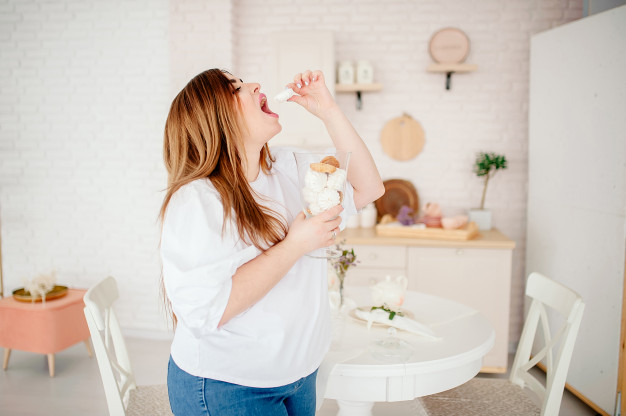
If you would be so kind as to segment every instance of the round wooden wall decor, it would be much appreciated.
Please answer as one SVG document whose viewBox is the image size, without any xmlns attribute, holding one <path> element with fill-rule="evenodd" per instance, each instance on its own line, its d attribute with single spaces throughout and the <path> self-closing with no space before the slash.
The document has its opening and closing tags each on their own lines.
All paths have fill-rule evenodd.
<svg viewBox="0 0 626 416">
<path fill-rule="evenodd" d="M 419 154 L 422 150 L 425 142 L 424 131 L 421 124 L 405 113 L 400 117 L 395 118 L 385 124 L 381 133 L 381 141 L 383 149 L 387 155 L 396 160 L 405 161 L 413 158 Z"/>
<path fill-rule="evenodd" d="M 456 28 L 449 27 L 440 30 L 433 34 L 429 43 L 429 52 L 433 60 L 438 63 L 445 64 L 458 64 L 464 62 L 469 54 L 470 46 L 469 38 L 464 32 Z"/>
</svg>

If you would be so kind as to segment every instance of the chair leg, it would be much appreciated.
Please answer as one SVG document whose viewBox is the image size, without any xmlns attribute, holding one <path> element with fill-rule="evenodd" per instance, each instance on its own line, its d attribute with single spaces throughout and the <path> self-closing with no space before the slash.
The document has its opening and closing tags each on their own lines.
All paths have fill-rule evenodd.
<svg viewBox="0 0 626 416">
<path fill-rule="evenodd" d="M 89 357 L 92 358 L 93 356 L 92 350 L 90 345 L 90 341 L 91 340 L 87 339 L 85 340 L 84 341 L 85 345 L 87 349 Z"/>
<path fill-rule="evenodd" d="M 11 349 L 7 348 L 4 349 L 3 369 L 4 370 L 6 370 L 7 369 L 11 351 Z"/>
<path fill-rule="evenodd" d="M 54 354 L 47 354 L 48 358 L 48 362 L 49 370 L 50 377 L 54 377 L 55 371 L 55 359 Z"/>
</svg>

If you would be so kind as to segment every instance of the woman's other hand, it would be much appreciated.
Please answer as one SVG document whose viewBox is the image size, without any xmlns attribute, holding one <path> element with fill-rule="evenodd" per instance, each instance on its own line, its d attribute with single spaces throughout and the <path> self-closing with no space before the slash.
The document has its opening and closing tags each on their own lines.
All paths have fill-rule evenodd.
<svg viewBox="0 0 626 416">
<path fill-rule="evenodd" d="M 286 87 L 291 89 L 299 95 L 295 95 L 288 100 L 296 103 L 302 106 L 312 114 L 323 120 L 330 114 L 338 108 L 336 103 L 325 83 L 325 79 L 323 74 L 320 70 L 312 71 L 308 70 L 296 75 L 292 83 L 289 83 Z"/>
<path fill-rule="evenodd" d="M 341 222 L 339 215 L 343 210 L 343 206 L 337 205 L 317 215 L 307 219 L 304 213 L 300 212 L 296 217 L 290 227 L 284 241 L 292 248 L 297 250 L 303 255 L 317 249 L 335 244 L 335 238 L 339 232 L 338 228 Z"/>
</svg>

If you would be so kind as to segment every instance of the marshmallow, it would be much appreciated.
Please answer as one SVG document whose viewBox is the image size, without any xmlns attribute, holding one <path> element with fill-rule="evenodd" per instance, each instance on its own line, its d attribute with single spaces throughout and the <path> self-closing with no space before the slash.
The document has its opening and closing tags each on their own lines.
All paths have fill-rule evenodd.
<svg viewBox="0 0 626 416">
<path fill-rule="evenodd" d="M 317 196 L 318 192 L 309 188 L 306 187 L 302 189 L 302 193 L 304 201 L 308 204 L 309 204 L 313 203 L 317 201 Z"/>
<path fill-rule="evenodd" d="M 302 198 L 308 206 L 306 210 L 309 215 L 316 215 L 341 203 L 342 201 L 342 192 L 347 178 L 347 174 L 346 170 L 337 168 L 333 165 L 328 165 L 335 169 L 333 173 L 320 172 L 310 167 L 306 173 L 304 179 L 304 186 L 302 189 Z M 317 164 L 310 164 L 312 166 Z"/>
<path fill-rule="evenodd" d="M 320 206 L 315 202 L 310 204 L 309 203 L 309 208 L 310 214 L 314 216 L 322 212 L 324 210 L 320 208 Z"/>
<path fill-rule="evenodd" d="M 322 211 L 324 211 L 330 208 L 339 204 L 340 202 L 340 197 L 338 192 L 334 189 L 324 188 L 317 196 L 317 204 Z"/>
<path fill-rule="evenodd" d="M 285 102 L 291 98 L 293 96 L 297 94 L 290 88 L 288 88 L 283 91 L 275 96 L 274 99 L 279 102 Z"/>
<path fill-rule="evenodd" d="M 319 192 L 323 190 L 326 186 L 327 182 L 327 174 L 322 172 L 317 172 L 312 170 L 308 170 L 305 176 L 304 180 L 305 184 L 305 188 L 309 188 L 312 191 Z"/>
<path fill-rule="evenodd" d="M 327 182 L 326 187 L 336 190 L 341 190 L 343 187 L 347 177 L 347 172 L 343 169 L 337 169 L 333 174 L 329 174 Z"/>
</svg>

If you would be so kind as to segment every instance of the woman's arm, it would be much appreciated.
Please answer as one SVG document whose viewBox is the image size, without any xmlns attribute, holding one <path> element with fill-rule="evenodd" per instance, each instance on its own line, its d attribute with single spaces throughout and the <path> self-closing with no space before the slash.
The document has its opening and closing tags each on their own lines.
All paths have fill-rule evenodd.
<svg viewBox="0 0 626 416">
<path fill-rule="evenodd" d="M 238 268 L 232 279 L 232 286 L 228 302 L 218 326 L 221 326 L 237 315 L 249 308 L 262 298 L 283 278 L 300 257 L 309 252 L 322 247 L 327 247 L 335 243 L 332 232 L 341 222 L 339 215 L 344 208 L 338 205 L 307 220 L 301 211 L 292 224 L 285 239 L 270 248 L 257 257 Z"/>
<path fill-rule="evenodd" d="M 223 245 L 222 227 L 223 223 L 222 204 L 216 192 L 207 191 L 204 184 L 198 181 L 183 187 L 175 193 L 169 205 L 163 225 L 160 250 L 163 264 L 163 282 L 174 313 L 195 335 L 200 337 L 224 324 L 233 317 L 249 308 L 269 292 L 274 285 L 283 278 L 301 256 L 316 249 L 329 246 L 335 243 L 332 232 L 340 223 L 341 206 L 337 206 L 309 219 L 305 219 L 303 212 L 296 216 L 283 240 L 258 256 L 258 250 L 251 246 L 239 251 L 233 251 Z"/>
<path fill-rule="evenodd" d="M 293 96 L 289 100 L 299 104 L 323 121 L 332 140 L 338 150 L 351 151 L 350 162 L 348 172 L 348 178 L 354 189 L 354 199 L 356 208 L 360 209 L 370 202 L 374 201 L 384 194 L 384 187 L 379 173 L 372 157 L 367 147 L 348 119 L 335 102 L 325 83 L 322 71 L 306 71 L 294 76 L 294 82 L 286 85 L 294 90 L 300 96 Z"/>
</svg>

